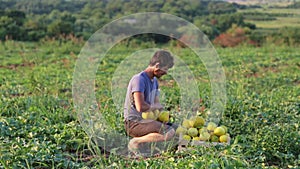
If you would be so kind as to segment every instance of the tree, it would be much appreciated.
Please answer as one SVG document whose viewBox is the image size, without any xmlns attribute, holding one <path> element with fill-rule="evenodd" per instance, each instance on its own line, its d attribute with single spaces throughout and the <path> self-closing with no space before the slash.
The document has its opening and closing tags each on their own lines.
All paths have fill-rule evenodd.
<svg viewBox="0 0 300 169">
<path fill-rule="evenodd" d="M 22 26 L 25 20 L 26 16 L 27 15 L 23 12 L 21 11 L 11 10 L 13 11 L 9 11 L 5 14 L 9 17 L 12 18 L 17 26 Z"/>
<path fill-rule="evenodd" d="M 52 37 L 54 36 L 58 37 L 60 35 L 67 35 L 73 32 L 72 24 L 69 22 L 65 22 L 61 20 L 57 20 L 59 21 L 55 21 L 47 27 L 47 31 L 48 35 Z"/>
<path fill-rule="evenodd" d="M 24 13 L 15 11 L 7 11 L 9 12 L 4 12 L 5 16 L 1 16 L 0 19 L 0 28 L 1 28 L 0 32 L 0 36 L 1 40 L 3 40 L 8 36 L 13 39 L 18 40 L 23 40 L 26 38 L 26 34 L 23 27 L 22 27 L 24 20 Z"/>
</svg>

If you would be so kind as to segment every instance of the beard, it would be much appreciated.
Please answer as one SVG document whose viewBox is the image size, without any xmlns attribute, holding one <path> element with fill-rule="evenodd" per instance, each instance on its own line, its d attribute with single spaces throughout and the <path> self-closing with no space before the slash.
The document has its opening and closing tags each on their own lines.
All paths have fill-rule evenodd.
<svg viewBox="0 0 300 169">
<path fill-rule="evenodd" d="M 155 74 L 154 73 L 154 77 L 157 77 L 155 78 L 160 79 L 162 76 L 163 75 Z"/>
</svg>

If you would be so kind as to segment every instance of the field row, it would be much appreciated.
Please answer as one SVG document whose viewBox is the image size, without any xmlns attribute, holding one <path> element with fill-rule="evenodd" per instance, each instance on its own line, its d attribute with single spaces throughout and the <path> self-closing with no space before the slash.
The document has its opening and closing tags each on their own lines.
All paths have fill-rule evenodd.
<svg viewBox="0 0 300 169">
<path fill-rule="evenodd" d="M 300 135 L 299 131 L 300 69 L 300 53 L 298 48 L 290 48 L 274 46 L 267 46 L 259 48 L 241 46 L 236 48 L 216 48 L 226 76 L 226 86 L 227 100 L 226 109 L 223 114 L 220 123 L 227 126 L 231 137 L 231 145 L 223 147 L 197 147 L 191 151 L 178 153 L 171 151 L 165 152 L 158 157 L 141 160 L 130 160 L 111 154 L 105 153 L 103 149 L 94 145 L 83 128 L 87 121 L 81 124 L 73 107 L 72 86 L 73 75 L 77 57 L 83 44 L 77 44 L 70 41 L 61 43 L 54 41 L 35 43 L 26 43 L 10 41 L 0 44 L 0 96 L 0 168 L 105 168 L 109 167 L 114 168 L 220 168 L 296 168 L 300 165 L 299 146 Z M 139 71 L 146 63 L 127 65 L 131 59 L 142 55 L 134 52 L 149 48 L 168 48 L 179 56 L 184 63 L 180 62 L 171 70 L 169 75 L 160 80 L 161 88 L 164 97 L 163 104 L 175 115 L 179 111 L 182 92 L 177 81 L 173 79 L 172 74 L 186 64 L 197 82 L 201 102 L 199 102 L 200 112 L 205 113 L 210 109 L 211 87 L 210 80 L 205 66 L 198 57 L 188 48 L 183 49 L 169 46 L 150 46 L 136 48 L 119 44 L 110 50 L 105 58 L 100 62 L 97 70 L 94 89 L 98 104 L 91 109 L 99 109 L 110 128 L 124 135 L 124 125 L 120 109 L 113 100 L 113 81 L 117 77 L 127 77 L 126 73 L 133 73 L 129 68 Z M 95 125 L 104 134 L 106 129 L 98 119 Z M 107 143 L 118 144 L 120 140 L 106 139 Z M 182 75 L 181 79 L 189 82 L 190 76 Z M 118 83 L 125 91 L 125 86 L 120 85 L 126 82 L 126 78 Z M 97 117 L 101 113 L 92 115 Z M 87 119 L 94 120 L 88 116 Z"/>
</svg>

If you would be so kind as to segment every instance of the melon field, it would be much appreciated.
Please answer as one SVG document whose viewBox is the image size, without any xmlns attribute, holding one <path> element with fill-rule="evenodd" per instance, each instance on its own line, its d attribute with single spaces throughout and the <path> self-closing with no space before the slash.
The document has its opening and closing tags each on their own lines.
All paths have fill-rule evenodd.
<svg viewBox="0 0 300 169">
<path fill-rule="evenodd" d="M 296 47 L 291 47 L 268 45 L 258 48 L 246 46 L 241 46 L 233 48 L 216 48 L 226 76 L 226 85 L 227 101 L 225 109 L 220 120 L 220 124 L 227 126 L 231 139 L 229 145 L 208 147 L 200 146 L 193 147 L 187 151 L 178 152 L 174 150 L 164 151 L 161 155 L 142 159 L 133 159 L 102 151 L 101 147 L 97 150 L 91 140 L 81 126 L 77 118 L 72 95 L 72 83 L 74 70 L 80 49 L 84 46 L 84 42 L 77 39 L 69 39 L 64 41 L 48 40 L 32 43 L 28 42 L 2 41 L 0 47 L 0 168 L 32 168 L 41 169 L 56 168 L 159 168 L 163 169 L 170 168 L 273 168 L 300 168 L 300 132 L 299 128 L 300 110 L 300 50 Z M 195 54 L 188 48 L 178 48 L 171 45 L 158 46 L 152 43 L 138 44 L 132 44 L 120 43 L 110 50 L 105 58 L 99 64 L 95 82 L 95 92 L 98 108 L 112 128 L 121 133 L 125 133 L 122 115 L 113 102 L 111 94 L 111 82 L 115 71 L 124 58 L 137 50 L 152 48 L 165 48 L 178 53 L 180 58 L 186 62 L 198 82 L 200 98 L 198 111 L 203 114 L 209 110 L 211 94 L 210 81 L 204 65 L 195 61 Z M 172 113 L 179 111 L 180 91 L 171 76 L 168 75 L 159 80 L 160 86 L 165 95 L 164 106 Z M 112 138 L 111 142 L 119 141 Z"/>
</svg>

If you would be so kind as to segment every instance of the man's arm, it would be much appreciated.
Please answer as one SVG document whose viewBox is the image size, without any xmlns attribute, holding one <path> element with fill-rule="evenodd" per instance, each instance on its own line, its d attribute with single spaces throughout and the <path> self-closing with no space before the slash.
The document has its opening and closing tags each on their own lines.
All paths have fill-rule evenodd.
<svg viewBox="0 0 300 169">
<path fill-rule="evenodd" d="M 138 112 L 152 111 L 153 110 L 159 109 L 159 110 L 163 108 L 162 105 L 160 105 L 158 97 L 155 98 L 155 103 L 152 105 L 149 104 L 145 102 L 144 98 L 144 94 L 141 92 L 134 92 L 133 95 L 135 103 L 135 107 Z M 159 102 L 156 102 L 157 101 Z"/>
</svg>

